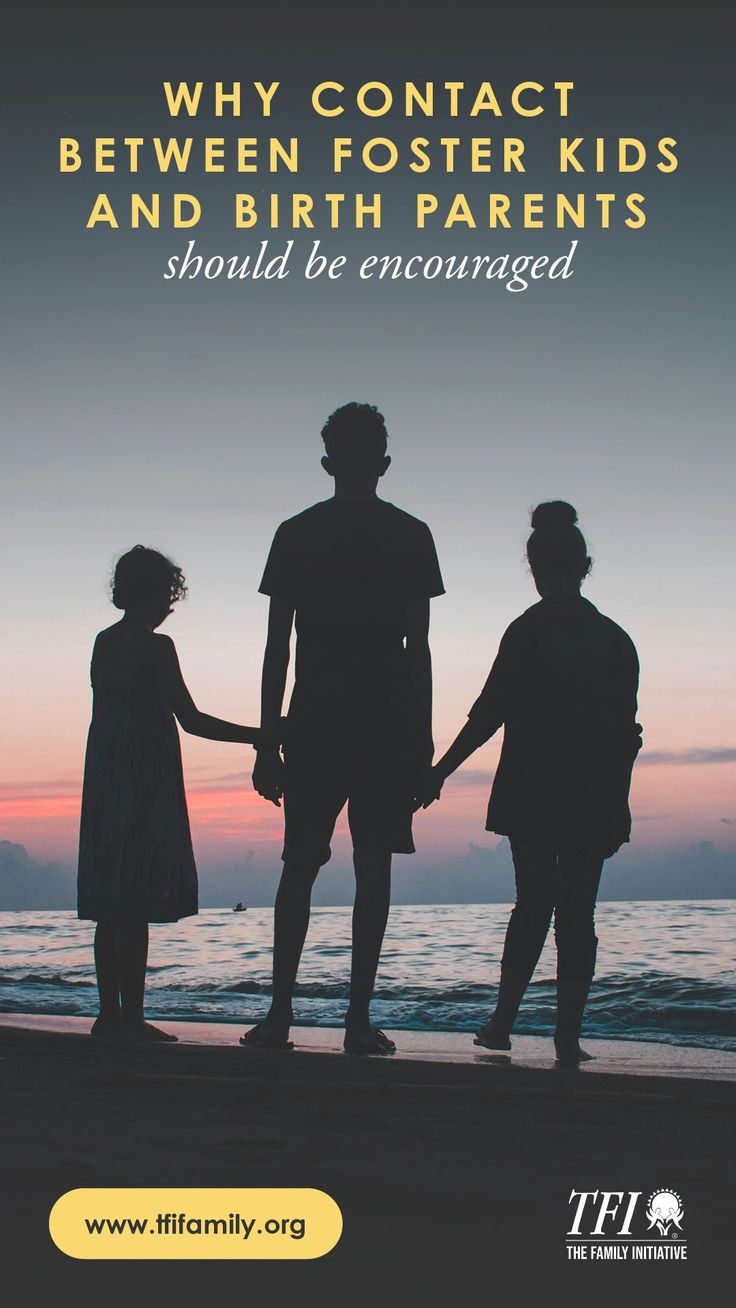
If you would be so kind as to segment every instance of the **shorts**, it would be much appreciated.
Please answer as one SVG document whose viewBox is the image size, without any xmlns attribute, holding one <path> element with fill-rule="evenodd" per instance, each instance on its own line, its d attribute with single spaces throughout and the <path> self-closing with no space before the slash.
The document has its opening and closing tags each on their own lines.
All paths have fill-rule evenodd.
<svg viewBox="0 0 736 1308">
<path fill-rule="evenodd" d="M 307 740 L 288 740 L 285 749 L 284 805 L 285 821 L 284 859 L 299 856 L 322 866 L 331 858 L 331 841 L 338 817 L 347 803 L 349 828 L 354 849 L 368 853 L 415 853 L 412 831 L 413 807 L 412 770 L 405 761 L 402 749 L 386 743 L 379 753 L 368 745 L 342 744 L 336 740 L 328 749 L 313 736 Z"/>
</svg>

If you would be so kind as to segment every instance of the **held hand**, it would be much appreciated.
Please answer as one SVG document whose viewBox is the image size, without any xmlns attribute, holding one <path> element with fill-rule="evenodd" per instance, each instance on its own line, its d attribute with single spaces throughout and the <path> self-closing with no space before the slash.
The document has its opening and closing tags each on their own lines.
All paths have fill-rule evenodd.
<svg viewBox="0 0 736 1308">
<path fill-rule="evenodd" d="M 416 790 L 414 805 L 414 812 L 421 808 L 428 809 L 432 803 L 439 800 L 445 779 L 439 772 L 437 766 L 427 770 Z"/>
<path fill-rule="evenodd" d="M 279 807 L 281 798 L 283 794 L 283 780 L 284 766 L 279 752 L 277 748 L 258 751 L 252 777 L 253 787 L 260 796 Z"/>
<path fill-rule="evenodd" d="M 286 734 L 287 718 L 281 718 L 277 726 L 273 727 L 253 729 L 255 734 L 253 741 L 255 749 L 265 755 L 277 753 L 284 743 Z"/>
</svg>

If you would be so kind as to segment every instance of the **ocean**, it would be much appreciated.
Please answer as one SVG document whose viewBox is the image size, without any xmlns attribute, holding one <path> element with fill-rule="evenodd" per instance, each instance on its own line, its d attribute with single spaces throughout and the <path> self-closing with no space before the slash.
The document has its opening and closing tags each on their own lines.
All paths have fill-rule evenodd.
<svg viewBox="0 0 736 1308">
<path fill-rule="evenodd" d="M 588 1005 L 584 1033 L 608 1039 L 634 1039 L 736 1051 L 736 966 L 734 958 L 736 900 L 602 903 L 597 910 L 598 970 Z M 396 1029 L 473 1031 L 487 1015 L 493 1001 L 509 905 L 402 905 L 392 909 L 373 1007 L 374 1019 L 382 1026 Z M 272 911 L 259 907 L 240 914 L 228 909 L 206 910 L 182 923 L 152 926 L 146 1014 L 152 1018 L 231 1022 L 246 1026 L 264 1015 L 268 1004 Z M 72 912 L 0 912 L 0 1011 L 92 1016 L 96 1003 L 92 950 L 93 924 L 78 921 Z M 340 1026 L 345 1011 L 349 980 L 350 910 L 341 906 L 314 909 L 294 1003 L 297 1025 Z M 554 1027 L 555 953 L 550 937 L 522 1007 L 517 1032 L 548 1036 Z"/>
</svg>

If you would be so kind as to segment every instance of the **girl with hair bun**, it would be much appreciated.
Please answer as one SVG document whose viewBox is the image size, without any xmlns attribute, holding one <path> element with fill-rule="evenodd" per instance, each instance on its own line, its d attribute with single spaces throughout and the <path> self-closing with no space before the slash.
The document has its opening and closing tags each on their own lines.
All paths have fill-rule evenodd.
<svg viewBox="0 0 736 1308">
<path fill-rule="evenodd" d="M 182 571 L 160 552 L 137 545 L 117 561 L 112 586 L 112 603 L 124 612 L 120 621 L 97 635 L 92 656 L 93 711 L 85 760 L 78 873 L 78 916 L 97 921 L 94 946 L 100 1009 L 91 1031 L 95 1038 L 118 1037 L 135 1040 L 172 1041 L 176 1038 L 145 1022 L 143 1006 L 150 922 L 172 922 L 198 912 L 198 893 L 183 778 L 180 745 L 175 718 L 186 732 L 209 739 L 255 745 L 260 732 L 199 712 L 184 682 L 172 640 L 155 632 L 187 591 Z"/>
<path fill-rule="evenodd" d="M 526 555 L 541 600 L 516 619 L 505 632 L 489 677 L 462 730 L 432 772 L 421 801 L 426 807 L 439 797 L 444 781 L 503 725 L 504 741 L 488 807 L 486 830 L 509 836 L 516 879 L 516 902 L 507 928 L 496 1009 L 477 1034 L 476 1043 L 492 1049 L 508 1049 L 516 1014 L 542 950 L 554 914 L 557 951 L 557 1023 L 554 1037 L 558 1062 L 573 1066 L 588 1057 L 580 1048 L 579 1037 L 596 958 L 594 911 L 604 861 L 629 839 L 631 826 L 628 796 L 633 763 L 641 744 L 641 729 L 636 720 L 639 665 L 630 636 L 579 594 L 592 565 L 574 508 L 564 501 L 542 503 L 533 511 Z"/>
</svg>

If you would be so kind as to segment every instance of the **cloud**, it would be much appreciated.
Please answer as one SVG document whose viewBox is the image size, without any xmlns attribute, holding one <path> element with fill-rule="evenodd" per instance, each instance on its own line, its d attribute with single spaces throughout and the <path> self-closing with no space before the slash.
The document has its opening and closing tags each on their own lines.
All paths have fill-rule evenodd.
<svg viewBox="0 0 736 1308">
<path fill-rule="evenodd" d="M 475 786 L 490 787 L 495 774 L 494 771 L 486 769 L 471 769 L 462 769 L 453 774 L 448 780 L 448 784 L 452 784 L 464 786 Z"/>
<path fill-rule="evenodd" d="M 705 839 L 681 847 L 652 851 L 624 845 L 618 857 L 606 862 L 600 898 L 608 901 L 733 898 L 736 893 L 736 856 Z M 513 866 L 507 839 L 494 843 L 465 845 L 455 857 L 397 858 L 394 903 L 512 903 L 514 898 Z M 75 902 L 75 877 L 73 866 L 35 861 L 22 844 L 0 841 L 0 909 L 21 911 L 73 909 Z M 201 903 L 203 908 L 227 906 L 241 899 L 253 906 L 272 906 L 282 865 L 276 845 L 257 843 L 238 860 L 199 860 Z M 351 904 L 353 893 L 349 849 L 340 845 L 317 881 L 316 903 L 325 905 Z"/>
<path fill-rule="evenodd" d="M 3 782 L 3 796 L 8 797 L 16 795 L 22 796 L 27 795 L 61 795 L 69 793 L 81 793 L 81 775 L 76 777 L 64 778 L 28 780 L 17 782 Z"/>
<path fill-rule="evenodd" d="M 73 868 L 57 863 L 40 863 L 33 859 L 23 845 L 4 840 L 0 842 L 0 911 L 15 910 L 23 911 L 71 909 L 75 902 L 75 877 Z"/>
<path fill-rule="evenodd" d="M 606 863 L 601 888 L 601 899 L 624 901 L 635 900 L 708 899 L 733 898 L 736 893 L 736 857 L 731 851 L 720 849 L 711 840 L 703 839 L 681 847 L 655 851 L 638 851 L 635 846 L 624 846 L 617 857 Z"/>
<path fill-rule="evenodd" d="M 637 762 L 637 766 L 678 765 L 702 765 L 736 763 L 736 747 L 724 747 L 722 748 L 694 748 L 675 750 L 643 751 Z"/>
</svg>

